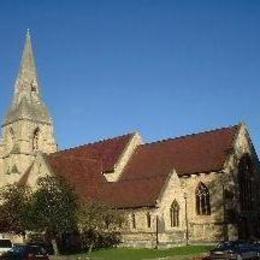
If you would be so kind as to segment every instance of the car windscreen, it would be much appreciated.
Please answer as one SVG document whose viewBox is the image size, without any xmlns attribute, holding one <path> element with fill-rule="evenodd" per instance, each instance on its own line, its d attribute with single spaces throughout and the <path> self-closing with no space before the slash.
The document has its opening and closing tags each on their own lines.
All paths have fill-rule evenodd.
<svg viewBox="0 0 260 260">
<path fill-rule="evenodd" d="M 12 246 L 12 244 L 10 240 L 0 240 L 0 248 L 11 248 Z"/>
</svg>

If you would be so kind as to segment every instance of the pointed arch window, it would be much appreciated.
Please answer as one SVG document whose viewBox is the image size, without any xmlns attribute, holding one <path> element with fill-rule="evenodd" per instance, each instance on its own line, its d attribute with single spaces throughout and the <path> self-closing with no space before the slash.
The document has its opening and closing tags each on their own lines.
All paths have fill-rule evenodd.
<svg viewBox="0 0 260 260">
<path fill-rule="evenodd" d="M 134 213 L 133 212 L 131 216 L 132 220 L 132 228 L 135 229 L 136 229 L 136 217 Z"/>
<path fill-rule="evenodd" d="M 151 215 L 148 211 L 146 215 L 147 219 L 147 227 L 150 228 L 151 228 Z"/>
<path fill-rule="evenodd" d="M 250 157 L 247 155 L 240 160 L 238 172 L 238 177 L 240 200 L 240 205 L 242 210 L 251 210 L 253 207 L 253 202 L 252 185 L 251 174 L 252 176 L 253 168 L 252 163 Z"/>
<path fill-rule="evenodd" d="M 209 215 L 211 214 L 210 199 L 209 191 L 206 185 L 201 182 L 198 186 L 196 190 L 196 210 L 198 215 Z"/>
<path fill-rule="evenodd" d="M 40 129 L 38 128 L 36 128 L 33 134 L 32 146 L 33 150 L 34 151 L 38 151 L 39 149 L 39 139 Z"/>
<path fill-rule="evenodd" d="M 178 203 L 175 199 L 171 205 L 170 212 L 170 219 L 171 227 L 178 227 L 179 225 L 179 218 L 180 208 Z"/>
</svg>

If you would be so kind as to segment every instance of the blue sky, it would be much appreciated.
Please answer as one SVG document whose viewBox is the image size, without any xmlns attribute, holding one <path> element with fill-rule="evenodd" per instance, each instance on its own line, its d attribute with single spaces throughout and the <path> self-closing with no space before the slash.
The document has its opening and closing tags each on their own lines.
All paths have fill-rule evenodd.
<svg viewBox="0 0 260 260">
<path fill-rule="evenodd" d="M 56 135 L 61 148 L 73 146 L 138 130 L 142 133 L 146 141 L 150 141 L 192 133 L 234 124 L 244 120 L 248 125 L 251 135 L 258 151 L 260 150 L 260 85 L 260 0 L 132 0 L 75 0 L 71 1 L 49 0 L 0 0 L 0 119 L 3 120 L 11 101 L 15 80 L 19 65 L 27 26 L 31 31 L 44 97 L 54 118 Z"/>
</svg>

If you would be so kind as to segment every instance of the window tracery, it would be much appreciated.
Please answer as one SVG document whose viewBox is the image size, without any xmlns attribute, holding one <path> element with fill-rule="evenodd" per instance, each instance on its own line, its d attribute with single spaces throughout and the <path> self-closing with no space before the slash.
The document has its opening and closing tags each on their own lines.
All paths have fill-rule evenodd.
<svg viewBox="0 0 260 260">
<path fill-rule="evenodd" d="M 174 200 L 171 206 L 170 211 L 170 219 L 171 227 L 178 227 L 179 225 L 179 216 L 180 208 L 178 202 L 175 200 Z"/>
<path fill-rule="evenodd" d="M 209 191 L 206 185 L 201 182 L 198 186 L 196 190 L 196 210 L 198 215 L 209 215 L 211 214 L 210 199 Z"/>
</svg>

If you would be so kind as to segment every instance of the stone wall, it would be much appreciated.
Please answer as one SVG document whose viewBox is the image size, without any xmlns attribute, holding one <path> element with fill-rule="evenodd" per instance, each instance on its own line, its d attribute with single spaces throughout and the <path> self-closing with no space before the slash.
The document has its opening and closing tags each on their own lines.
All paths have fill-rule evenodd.
<svg viewBox="0 0 260 260">
<path fill-rule="evenodd" d="M 156 207 L 152 209 L 145 208 L 128 210 L 128 228 L 123 228 L 123 239 L 124 245 L 138 247 L 155 247 L 158 241 L 160 247 L 169 247 L 189 243 L 214 243 L 224 239 L 238 239 L 238 230 L 240 223 L 234 223 L 229 214 L 231 210 L 235 210 L 236 214 L 240 214 L 239 191 L 237 176 L 239 160 L 246 154 L 249 155 L 254 165 L 254 171 L 252 174 L 254 201 L 255 206 L 253 210 L 243 213 L 248 220 L 247 225 L 249 235 L 253 237 L 259 225 L 259 196 L 260 178 L 259 163 L 248 134 L 245 125 L 242 125 L 235 141 L 234 139 L 234 149 L 227 158 L 223 170 L 218 172 L 202 173 L 189 175 L 179 178 L 177 174 L 174 170 L 170 173 L 168 181 L 159 199 Z M 198 215 L 196 211 L 196 199 L 195 195 L 196 189 L 200 182 L 204 183 L 208 188 L 210 196 L 211 215 Z M 170 227 L 170 207 L 173 200 L 178 201 L 180 208 L 180 223 L 179 227 Z M 147 227 L 146 215 L 148 210 L 151 213 L 152 223 L 151 229 Z M 131 217 L 134 212 L 137 228 L 133 228 L 131 222 Z M 158 225 L 156 228 L 156 219 L 158 219 Z M 185 207 L 185 203 L 187 203 L 187 213 Z"/>
<path fill-rule="evenodd" d="M 182 244 L 203 243 L 213 243 L 225 239 L 236 239 L 238 236 L 238 230 L 237 225 L 228 219 L 227 212 L 232 209 L 240 210 L 238 198 L 239 196 L 239 190 L 237 178 L 237 170 L 240 159 L 246 154 L 250 156 L 254 165 L 254 171 L 252 175 L 252 179 L 254 184 L 254 196 L 255 209 L 249 212 L 244 213 L 248 220 L 248 226 L 249 232 L 252 236 L 257 229 L 259 217 L 257 209 L 259 209 L 259 197 L 258 193 L 260 181 L 258 160 L 252 146 L 245 127 L 243 125 L 240 130 L 237 138 L 234 142 L 235 149 L 231 151 L 224 165 L 224 169 L 218 172 L 200 173 L 179 177 L 177 172 L 173 169 L 169 174 L 168 178 L 154 207 L 147 207 L 132 209 L 125 209 L 125 214 L 128 222 L 121 228 L 122 238 L 122 246 L 137 247 L 168 247 L 177 246 Z M 198 215 L 196 209 L 196 201 L 195 197 L 196 189 L 201 182 L 208 187 L 210 197 L 211 215 Z M 31 169 L 31 174 L 28 185 L 34 188 L 38 178 L 49 174 L 53 174 L 41 154 L 37 154 L 35 161 Z M 179 226 L 175 227 L 171 227 L 170 214 L 170 209 L 174 200 L 179 204 Z M 127 161 L 137 144 L 138 139 L 130 142 L 131 149 L 127 157 L 121 157 Z M 231 198 L 226 196 L 227 192 L 232 194 Z M 148 224 L 148 213 L 150 217 L 150 228 Z M 135 219 L 135 227 L 133 224 L 133 215 Z M 27 163 L 24 157 L 25 164 Z"/>
<path fill-rule="evenodd" d="M 53 128 L 53 124 L 42 123 L 24 119 L 16 121 L 9 125 L 4 126 L 2 130 L 3 134 L 3 147 L 2 162 L 1 185 L 9 183 L 17 182 L 25 172 L 26 172 L 33 162 L 38 151 L 46 153 L 51 153 L 57 151 L 57 146 L 55 140 Z M 38 150 L 33 150 L 33 143 L 34 133 L 36 129 L 39 129 Z"/>
</svg>

